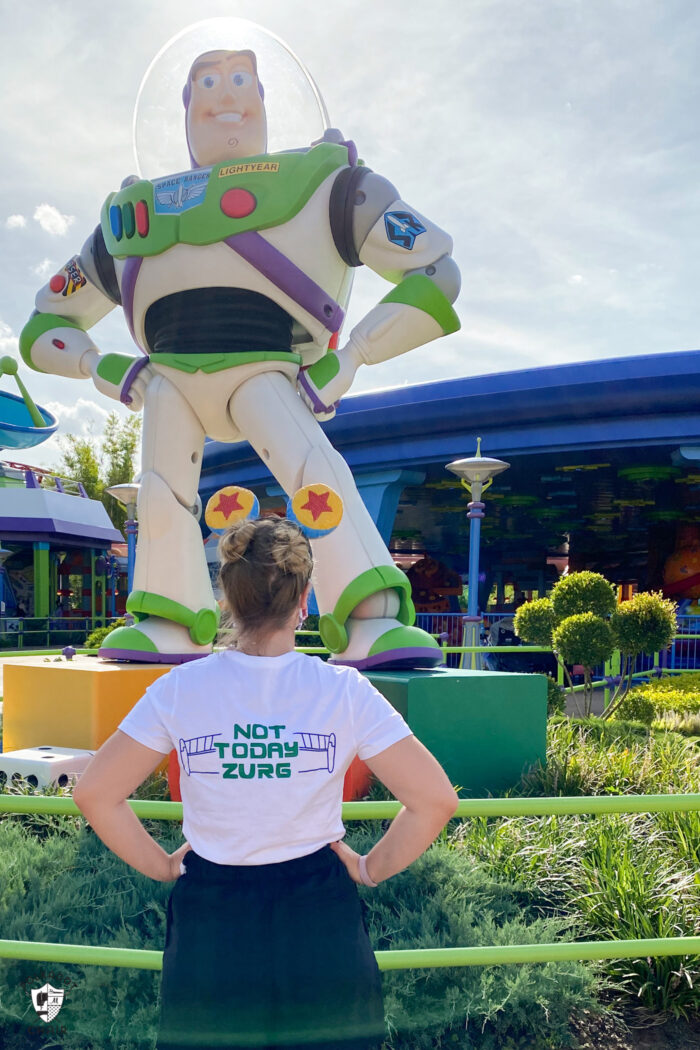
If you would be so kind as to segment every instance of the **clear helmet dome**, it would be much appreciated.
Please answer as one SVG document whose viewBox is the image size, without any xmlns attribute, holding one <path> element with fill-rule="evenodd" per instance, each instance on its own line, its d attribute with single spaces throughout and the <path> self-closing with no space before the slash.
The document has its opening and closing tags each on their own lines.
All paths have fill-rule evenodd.
<svg viewBox="0 0 700 1050">
<path fill-rule="evenodd" d="M 267 123 L 267 151 L 271 153 L 305 146 L 322 137 L 328 126 L 328 115 L 319 91 L 307 69 L 288 47 L 274 34 L 250 21 L 233 17 L 219 17 L 196 23 L 177 34 L 160 50 L 151 63 L 141 83 L 135 105 L 133 123 L 133 143 L 138 174 L 144 178 L 154 178 L 166 174 L 188 170 L 191 166 L 186 134 L 183 91 L 192 64 L 197 57 L 209 51 L 225 50 L 236 51 L 249 50 L 255 52 L 259 80 L 263 88 Z"/>
</svg>

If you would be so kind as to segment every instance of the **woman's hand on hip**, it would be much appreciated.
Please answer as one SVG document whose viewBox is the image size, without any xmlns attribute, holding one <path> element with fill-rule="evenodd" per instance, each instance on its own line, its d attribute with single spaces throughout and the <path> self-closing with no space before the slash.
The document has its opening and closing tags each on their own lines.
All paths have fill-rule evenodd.
<svg viewBox="0 0 700 1050">
<path fill-rule="evenodd" d="M 169 856 L 169 881 L 178 879 L 181 875 L 180 866 L 182 859 L 186 853 L 192 849 L 191 845 L 186 842 Z"/>
<path fill-rule="evenodd" d="M 362 884 L 359 872 L 359 863 L 360 855 L 353 850 L 345 843 L 341 841 L 329 843 L 331 849 L 339 858 L 345 866 L 351 878 L 355 883 Z"/>
</svg>

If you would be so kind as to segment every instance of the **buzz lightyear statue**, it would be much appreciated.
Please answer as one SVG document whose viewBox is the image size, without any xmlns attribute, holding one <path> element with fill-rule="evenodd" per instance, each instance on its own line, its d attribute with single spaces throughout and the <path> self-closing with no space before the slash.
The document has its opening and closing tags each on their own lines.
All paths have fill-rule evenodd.
<svg viewBox="0 0 700 1050">
<path fill-rule="evenodd" d="M 459 272 L 451 257 L 452 238 L 402 200 L 394 185 L 358 162 L 354 145 L 332 130 L 311 147 L 268 154 L 266 110 L 254 51 L 208 51 L 193 61 L 183 94 L 192 171 L 150 181 L 130 179 L 104 205 L 100 223 L 81 250 L 36 296 L 36 310 L 20 335 L 23 360 L 37 371 L 75 378 L 91 378 L 100 392 L 144 413 L 142 465 L 138 501 L 139 530 L 133 587 L 126 605 L 135 622 L 109 634 L 100 657 L 174 664 L 210 653 L 219 621 L 197 520 L 198 486 L 205 435 L 226 443 L 247 439 L 289 496 L 309 481 L 326 484 L 340 494 L 345 509 L 341 526 L 316 545 L 315 591 L 321 615 L 319 631 L 335 662 L 359 667 L 432 666 L 443 662 L 434 638 L 416 627 L 408 579 L 394 564 L 360 497 L 348 466 L 328 440 L 317 420 L 331 417 L 360 365 L 384 362 L 460 327 L 452 306 L 459 290 Z M 354 266 L 367 265 L 395 285 L 337 347 L 333 336 L 340 330 Z M 141 357 L 99 352 L 86 331 L 116 305 L 121 305 Z"/>
</svg>

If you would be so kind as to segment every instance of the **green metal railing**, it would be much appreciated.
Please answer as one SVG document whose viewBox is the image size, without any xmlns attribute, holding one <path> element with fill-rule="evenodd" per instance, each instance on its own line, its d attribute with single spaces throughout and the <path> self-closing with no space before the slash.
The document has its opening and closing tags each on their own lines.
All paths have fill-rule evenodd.
<svg viewBox="0 0 700 1050">
<path fill-rule="evenodd" d="M 83 646 L 85 638 L 97 628 L 107 626 L 116 618 L 111 616 L 88 615 L 76 617 L 67 616 L 31 617 L 12 617 L 0 616 L 0 656 L 13 655 L 26 655 L 25 648 L 37 649 L 41 647 L 48 648 L 70 645 L 74 647 Z"/>
<path fill-rule="evenodd" d="M 700 955 L 700 936 L 637 940 L 595 941 L 448 948 L 388 950 L 374 953 L 380 970 L 538 963 L 555 961 L 631 959 L 661 956 Z M 591 815 L 650 812 L 700 812 L 700 794 L 669 795 L 568 797 L 461 800 L 455 818 L 533 816 L 584 814 Z M 156 970 L 162 969 L 163 952 L 153 950 L 114 948 L 46 942 L 0 940 L 0 958 L 93 965 L 117 966 Z M 80 815 L 81 811 L 70 797 L 53 797 L 0 795 L 0 813 L 34 813 Z M 400 809 L 399 802 L 347 802 L 342 805 L 343 820 L 392 819 Z M 136 816 L 145 819 L 183 820 L 183 803 L 145 800 L 128 800 Z"/>
</svg>

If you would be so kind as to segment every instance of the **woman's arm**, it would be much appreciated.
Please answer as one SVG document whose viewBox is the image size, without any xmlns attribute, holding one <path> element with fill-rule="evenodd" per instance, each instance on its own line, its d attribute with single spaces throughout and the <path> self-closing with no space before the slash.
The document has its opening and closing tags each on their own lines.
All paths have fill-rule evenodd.
<svg viewBox="0 0 700 1050">
<path fill-rule="evenodd" d="M 169 881 L 178 878 L 181 857 L 191 848 L 187 842 L 170 856 L 148 833 L 126 800 L 166 756 L 141 744 L 120 730 L 116 730 L 93 757 L 74 789 L 73 799 L 95 832 L 108 848 L 133 868 L 157 881 Z"/>
<path fill-rule="evenodd" d="M 402 804 L 402 808 L 385 834 L 367 855 L 366 868 L 369 878 L 378 883 L 403 870 L 427 849 L 456 810 L 459 800 L 446 774 L 435 758 L 413 735 L 394 744 L 367 761 L 369 768 Z M 354 881 L 361 883 L 358 867 L 359 855 L 342 842 L 330 845 L 345 864 Z"/>
</svg>

